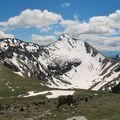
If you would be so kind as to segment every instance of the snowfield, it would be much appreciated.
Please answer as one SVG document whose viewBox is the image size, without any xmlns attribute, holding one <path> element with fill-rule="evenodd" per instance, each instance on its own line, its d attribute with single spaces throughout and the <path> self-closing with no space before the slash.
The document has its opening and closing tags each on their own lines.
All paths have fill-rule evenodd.
<svg viewBox="0 0 120 120">
<path fill-rule="evenodd" d="M 63 96 L 72 95 L 73 95 L 75 91 L 72 91 L 68 90 L 70 91 L 66 90 L 49 90 L 51 91 L 46 91 L 38 92 L 30 91 L 27 93 L 29 94 L 22 97 L 28 97 L 42 95 L 46 95 L 47 98 L 49 99 L 54 98 L 56 98 L 63 95 Z M 50 92 L 50 95 L 47 95 L 45 94 L 49 94 Z M 19 97 L 20 97 L 20 96 L 19 95 Z"/>
</svg>

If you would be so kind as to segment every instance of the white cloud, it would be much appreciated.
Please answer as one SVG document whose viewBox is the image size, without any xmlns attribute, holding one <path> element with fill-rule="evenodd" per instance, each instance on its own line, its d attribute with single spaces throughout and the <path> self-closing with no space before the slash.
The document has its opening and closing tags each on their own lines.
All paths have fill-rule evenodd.
<svg viewBox="0 0 120 120">
<path fill-rule="evenodd" d="M 76 20 L 74 21 L 79 21 L 79 15 L 80 14 L 74 13 L 73 18 Z"/>
<path fill-rule="evenodd" d="M 0 38 L 14 38 L 14 35 L 10 34 L 5 34 L 4 32 L 0 31 Z"/>
<path fill-rule="evenodd" d="M 120 34 L 120 10 L 118 10 L 114 13 L 110 14 L 107 16 L 101 16 L 91 17 L 88 22 L 81 22 L 77 20 L 61 20 L 63 21 L 59 23 L 66 28 L 65 31 L 66 32 L 74 34 L 76 33 L 79 34 Z"/>
<path fill-rule="evenodd" d="M 56 39 L 55 36 L 49 35 L 45 35 L 47 36 L 40 35 L 32 34 L 32 39 L 33 41 L 38 43 L 39 42 L 50 42 L 55 40 Z"/>
<path fill-rule="evenodd" d="M 61 6 L 64 7 L 70 7 L 71 5 L 71 4 L 67 2 L 68 3 L 62 3 Z"/>
<path fill-rule="evenodd" d="M 114 34 L 118 31 L 115 31 L 115 29 L 111 28 L 107 25 L 99 25 L 99 21 L 98 23 L 96 22 L 91 22 L 91 21 L 87 23 L 88 22 L 81 22 L 77 20 L 78 21 L 74 20 L 62 20 L 62 22 L 60 22 L 61 25 L 65 27 L 65 32 L 72 34 L 78 35 L 81 34 Z"/>
<path fill-rule="evenodd" d="M 30 10 L 32 9 L 27 9 L 23 11 L 20 14 L 20 15 L 13 17 L 9 18 L 8 21 L 4 22 L 0 22 L 0 26 L 10 28 L 10 29 L 13 28 L 29 28 L 33 27 L 37 28 L 41 30 L 46 30 L 46 29 L 50 30 L 48 29 L 52 26 L 50 25 L 57 24 L 62 18 L 62 16 L 56 13 L 52 12 L 50 12 L 47 10 L 42 11 L 38 9 Z"/>
<path fill-rule="evenodd" d="M 65 32 L 68 33 L 77 35 L 78 34 L 84 33 L 89 30 L 89 24 L 85 23 L 80 23 L 79 21 L 71 20 L 63 20 L 59 23 L 65 28 Z"/>
<path fill-rule="evenodd" d="M 86 41 L 92 45 L 96 48 L 102 51 L 120 51 L 120 36 L 110 36 L 112 37 L 108 36 L 104 36 L 92 34 L 81 34 L 79 37 L 80 40 Z"/>
</svg>

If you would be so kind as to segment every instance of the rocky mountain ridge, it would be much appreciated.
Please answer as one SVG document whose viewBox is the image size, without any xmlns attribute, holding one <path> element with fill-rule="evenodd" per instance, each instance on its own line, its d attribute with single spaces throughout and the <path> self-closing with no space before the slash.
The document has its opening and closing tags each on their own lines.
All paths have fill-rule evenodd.
<svg viewBox="0 0 120 120">
<path fill-rule="evenodd" d="M 110 89 L 116 85 L 119 84 L 120 78 L 120 64 L 105 56 L 86 42 L 70 36 L 71 35 L 65 34 L 61 34 L 59 37 L 58 41 L 57 41 L 46 46 L 42 46 L 32 43 L 25 42 L 15 38 L 12 38 L 0 39 L 0 60 L 3 64 L 11 69 L 14 73 L 18 74 L 23 77 L 36 77 L 40 79 L 40 83 L 49 87 L 54 88 L 69 89 L 67 88 L 74 89 L 72 88 L 83 89 L 88 89 L 97 90 L 101 89 L 103 90 L 108 89 L 106 90 Z"/>
</svg>

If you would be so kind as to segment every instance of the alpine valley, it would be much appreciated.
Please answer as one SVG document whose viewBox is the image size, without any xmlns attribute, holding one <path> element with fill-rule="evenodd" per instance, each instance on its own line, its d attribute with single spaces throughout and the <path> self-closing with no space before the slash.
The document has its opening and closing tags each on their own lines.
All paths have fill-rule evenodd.
<svg viewBox="0 0 120 120">
<path fill-rule="evenodd" d="M 120 120 L 120 64 L 118 56 L 111 58 L 104 55 L 88 43 L 80 39 L 75 38 L 70 35 L 65 33 L 60 35 L 57 41 L 45 46 L 41 46 L 37 44 L 33 43 L 25 42 L 21 40 L 14 38 L 1 38 L 0 41 L 0 120 L 74 120 Z"/>
</svg>

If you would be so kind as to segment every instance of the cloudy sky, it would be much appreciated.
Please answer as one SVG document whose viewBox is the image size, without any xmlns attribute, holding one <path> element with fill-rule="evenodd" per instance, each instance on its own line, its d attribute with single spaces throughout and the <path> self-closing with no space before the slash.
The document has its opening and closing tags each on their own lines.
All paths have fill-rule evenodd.
<svg viewBox="0 0 120 120">
<path fill-rule="evenodd" d="M 6 37 L 14 37 L 22 39 L 28 41 L 30 41 L 41 44 L 47 44 L 51 42 L 56 41 L 59 34 L 64 33 L 62 32 L 68 33 L 79 38 L 80 40 L 84 40 L 87 41 L 98 49 L 107 54 L 111 55 L 120 52 L 120 1 L 118 0 L 18 0 L 14 0 L 10 1 L 6 0 L 1 0 L 0 3 L 0 36 L 1 38 Z"/>
</svg>

